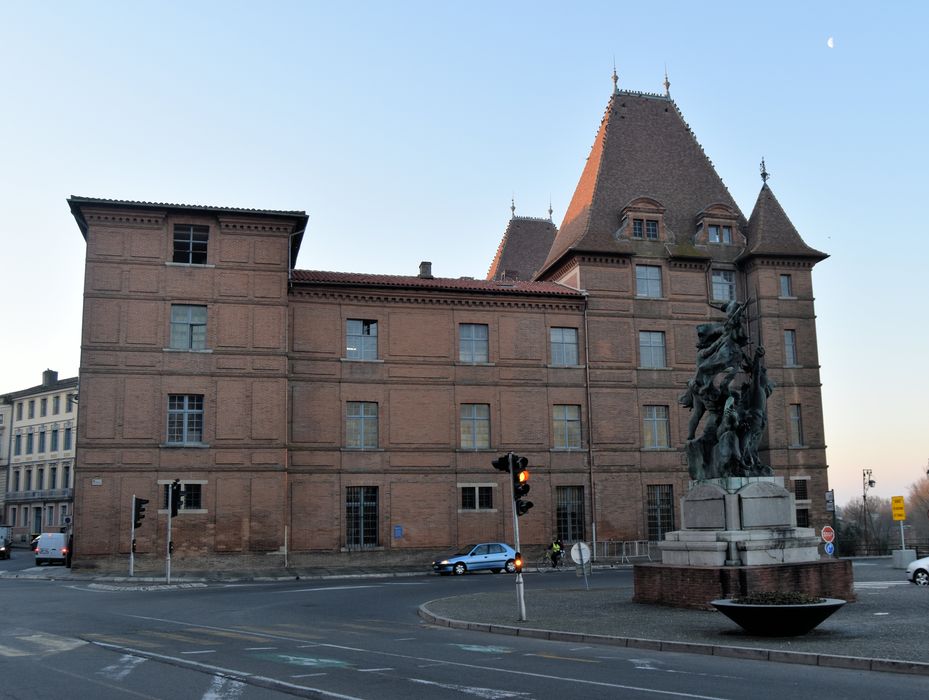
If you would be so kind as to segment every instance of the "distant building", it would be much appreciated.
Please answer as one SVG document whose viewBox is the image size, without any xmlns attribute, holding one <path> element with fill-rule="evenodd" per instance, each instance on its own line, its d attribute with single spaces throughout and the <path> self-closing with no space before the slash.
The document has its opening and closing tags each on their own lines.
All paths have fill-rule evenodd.
<svg viewBox="0 0 929 700">
<path fill-rule="evenodd" d="M 0 433 L 6 442 L 6 452 L 9 456 L 6 472 L 4 523 L 13 526 L 14 542 L 28 542 L 31 536 L 43 532 L 59 532 L 68 525 L 73 509 L 73 478 L 76 442 L 78 377 L 58 380 L 58 372 L 46 370 L 39 385 L 4 395 L 2 404 L 8 407 L 9 429 Z"/>
<path fill-rule="evenodd" d="M 695 367 L 696 324 L 723 316 L 708 304 L 752 297 L 749 331 L 766 348 L 769 377 L 778 385 L 768 404 L 768 427 L 761 453 L 796 496 L 798 525 L 825 521 L 823 495 L 828 488 L 811 271 L 826 255 L 805 245 L 764 180 L 750 218 L 742 214 L 669 96 L 615 90 L 562 225 L 513 215 L 484 280 L 435 277 L 429 262 L 410 276 L 294 270 L 308 217 L 301 211 L 254 210 L 71 197 L 69 204 L 87 243 L 75 534 L 77 566 L 121 567 L 129 551 L 132 495 L 151 499 L 137 536 L 137 563 L 157 568 L 165 550 L 169 484 L 179 479 L 184 500 L 172 526 L 176 566 L 262 567 L 336 562 L 426 562 L 432 554 L 471 541 L 512 539 L 510 485 L 490 462 L 508 450 L 529 458 L 533 509 L 519 521 L 524 546 L 540 545 L 556 535 L 567 541 L 653 541 L 679 526 L 678 502 L 690 484 L 681 449 L 687 436 L 689 412 L 677 403 Z"/>
</svg>

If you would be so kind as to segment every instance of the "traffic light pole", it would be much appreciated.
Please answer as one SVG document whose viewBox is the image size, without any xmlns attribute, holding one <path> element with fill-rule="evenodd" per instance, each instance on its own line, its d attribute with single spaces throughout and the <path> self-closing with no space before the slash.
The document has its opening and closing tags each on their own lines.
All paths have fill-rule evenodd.
<svg viewBox="0 0 929 700">
<path fill-rule="evenodd" d="M 172 526 L 173 516 L 172 518 L 173 507 L 174 489 L 169 487 L 168 490 L 168 518 L 167 531 L 166 554 L 166 583 L 170 585 L 171 579 L 171 558 Z"/>
<path fill-rule="evenodd" d="M 130 578 L 134 576 L 135 531 L 136 503 L 136 496 L 133 494 L 132 499 L 130 514 L 131 512 L 131 529 L 130 546 L 129 573 Z"/>
<path fill-rule="evenodd" d="M 516 552 L 521 554 L 519 531 L 514 482 L 515 456 L 510 451 L 508 458 L 510 472 L 511 496 L 513 524 L 514 530 L 514 544 Z M 517 569 L 516 578 L 517 605 L 518 607 L 518 620 L 523 621 L 527 620 L 526 615 L 524 592 L 524 585 L 521 567 Z"/>
</svg>

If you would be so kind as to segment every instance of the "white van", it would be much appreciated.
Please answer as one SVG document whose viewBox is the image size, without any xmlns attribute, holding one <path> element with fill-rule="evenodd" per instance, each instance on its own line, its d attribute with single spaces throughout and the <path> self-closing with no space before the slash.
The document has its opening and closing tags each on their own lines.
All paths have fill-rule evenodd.
<svg viewBox="0 0 929 700">
<path fill-rule="evenodd" d="M 67 546 L 67 535 L 63 533 L 41 533 L 36 541 L 34 550 L 35 556 L 35 562 L 37 566 L 44 562 L 51 563 L 59 562 L 65 565 L 68 551 Z"/>
</svg>

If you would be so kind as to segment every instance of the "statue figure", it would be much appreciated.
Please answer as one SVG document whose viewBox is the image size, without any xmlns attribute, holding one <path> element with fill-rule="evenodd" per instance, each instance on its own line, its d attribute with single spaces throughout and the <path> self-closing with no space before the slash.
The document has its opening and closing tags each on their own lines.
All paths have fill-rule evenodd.
<svg viewBox="0 0 929 700">
<path fill-rule="evenodd" d="M 744 349 L 750 343 L 743 315 L 751 300 L 739 302 L 733 300 L 713 306 L 726 314 L 725 321 L 697 325 L 697 340 L 696 370 L 679 402 L 692 410 L 688 425 L 686 452 L 691 478 L 698 480 L 731 476 L 752 476 L 773 474 L 770 467 L 762 463 L 758 455 L 758 447 L 766 425 L 766 401 L 774 386 L 769 382 L 763 360 L 764 348 L 758 345 L 751 356 Z M 734 383 L 740 374 L 748 378 L 737 388 Z M 703 434 L 697 437 L 698 426 L 705 417 Z"/>
</svg>

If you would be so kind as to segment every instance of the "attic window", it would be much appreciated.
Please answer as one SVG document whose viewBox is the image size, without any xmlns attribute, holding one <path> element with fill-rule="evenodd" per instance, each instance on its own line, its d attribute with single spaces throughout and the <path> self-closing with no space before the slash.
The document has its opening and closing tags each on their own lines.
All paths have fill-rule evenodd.
<svg viewBox="0 0 929 700">
<path fill-rule="evenodd" d="M 708 242 L 713 244 L 732 245 L 732 227 L 727 225 L 718 225 L 712 224 L 708 226 Z"/>
<path fill-rule="evenodd" d="M 633 221 L 633 229 L 632 238 L 637 239 L 658 240 L 658 220 L 642 219 L 635 218 Z"/>
</svg>

